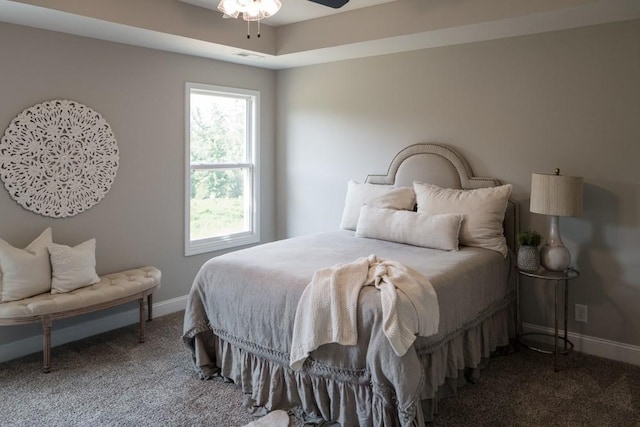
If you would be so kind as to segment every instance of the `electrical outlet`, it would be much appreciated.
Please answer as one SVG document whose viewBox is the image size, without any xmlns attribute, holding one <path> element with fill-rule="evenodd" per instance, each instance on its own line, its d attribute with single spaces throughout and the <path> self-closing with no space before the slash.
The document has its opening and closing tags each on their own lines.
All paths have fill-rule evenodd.
<svg viewBox="0 0 640 427">
<path fill-rule="evenodd" d="M 575 304 L 575 319 L 578 323 L 579 322 L 587 323 L 588 319 L 588 309 L 587 305 Z"/>
</svg>

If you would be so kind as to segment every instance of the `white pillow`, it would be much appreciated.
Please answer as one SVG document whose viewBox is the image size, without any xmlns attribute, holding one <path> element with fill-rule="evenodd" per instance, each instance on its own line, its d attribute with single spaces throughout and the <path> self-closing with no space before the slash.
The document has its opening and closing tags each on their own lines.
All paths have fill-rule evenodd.
<svg viewBox="0 0 640 427">
<path fill-rule="evenodd" d="M 430 248 L 446 250 L 458 250 L 458 238 L 463 216 L 459 214 L 448 214 L 432 215 L 405 210 L 396 210 L 372 207 L 365 204 L 361 209 L 355 236 L 372 238 Z"/>
<path fill-rule="evenodd" d="M 470 190 L 446 189 L 430 184 L 414 182 L 414 190 L 416 194 L 417 206 L 417 211 L 429 214 L 458 213 L 465 215 L 460 232 L 460 244 L 470 246 L 480 247 L 494 250 L 506 256 L 508 251 L 503 230 L 503 222 L 508 200 L 511 194 L 512 188 L 511 184 L 494 187 L 474 189 Z"/>
<path fill-rule="evenodd" d="M 413 210 L 415 203 L 415 195 L 412 188 L 406 187 L 397 188 L 389 185 L 367 184 L 363 184 L 350 180 L 348 186 L 340 228 L 343 229 L 355 230 L 357 226 L 360 209 L 364 204 L 369 204 L 377 207 L 406 210 Z"/>
<path fill-rule="evenodd" d="M 0 301 L 4 302 L 17 300 L 48 292 L 51 286 L 51 268 L 47 248 L 52 242 L 52 228 L 47 228 L 24 249 L 19 249 L 0 239 Z"/>
<path fill-rule="evenodd" d="M 48 248 L 50 255 L 52 271 L 51 288 L 51 294 L 64 293 L 99 282 L 100 280 L 95 270 L 96 263 L 95 258 L 95 253 L 96 239 L 91 239 L 73 247 L 51 243 Z"/>
</svg>

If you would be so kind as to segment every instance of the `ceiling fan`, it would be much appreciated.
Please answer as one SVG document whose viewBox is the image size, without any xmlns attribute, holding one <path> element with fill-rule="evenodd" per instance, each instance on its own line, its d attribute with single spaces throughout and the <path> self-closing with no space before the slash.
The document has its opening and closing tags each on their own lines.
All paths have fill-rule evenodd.
<svg viewBox="0 0 640 427">
<path fill-rule="evenodd" d="M 222 12 L 227 17 L 237 18 L 241 13 L 244 20 L 248 22 L 247 33 L 247 38 L 250 38 L 250 22 L 256 21 L 258 26 L 257 37 L 260 37 L 260 22 L 261 20 L 272 16 L 280 10 L 281 6 L 280 0 L 220 0 L 217 9 Z M 318 4 L 336 9 L 345 5 L 350 0 L 307 0 Z"/>
<path fill-rule="evenodd" d="M 337 9 L 340 8 L 350 1 L 348 0 L 309 0 L 309 1 L 326 6 Z"/>
</svg>

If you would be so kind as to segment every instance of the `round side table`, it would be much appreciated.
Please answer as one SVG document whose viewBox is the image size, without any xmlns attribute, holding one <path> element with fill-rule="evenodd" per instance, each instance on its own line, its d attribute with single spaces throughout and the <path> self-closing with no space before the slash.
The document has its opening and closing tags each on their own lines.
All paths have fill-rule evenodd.
<svg viewBox="0 0 640 427">
<path fill-rule="evenodd" d="M 577 270 L 570 268 L 562 272 L 551 271 L 543 269 L 533 272 L 526 271 L 518 269 L 519 275 L 547 281 L 555 283 L 555 296 L 554 303 L 555 313 L 554 320 L 555 326 L 553 334 L 544 332 L 530 332 L 518 335 L 518 343 L 527 348 L 541 353 L 554 355 L 554 370 L 558 372 L 557 356 L 560 354 L 567 355 L 573 350 L 574 346 L 567 336 L 568 312 L 568 295 L 569 281 L 577 278 L 581 275 Z M 545 336 L 554 338 L 554 343 L 553 350 L 546 350 L 526 343 L 521 340 L 522 337 L 535 335 Z M 560 337 L 558 330 L 559 311 L 558 298 L 561 284 L 564 284 L 564 336 Z M 563 344 L 562 349 L 559 348 L 558 341 L 560 340 Z"/>
</svg>

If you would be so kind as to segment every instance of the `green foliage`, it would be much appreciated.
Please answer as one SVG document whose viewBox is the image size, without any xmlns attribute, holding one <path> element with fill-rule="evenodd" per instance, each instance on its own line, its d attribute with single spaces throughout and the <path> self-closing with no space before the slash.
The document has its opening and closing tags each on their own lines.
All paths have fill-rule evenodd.
<svg viewBox="0 0 640 427">
<path fill-rule="evenodd" d="M 534 230 L 521 231 L 523 232 L 518 233 L 518 241 L 521 246 L 532 246 L 536 247 L 540 245 L 542 238 L 538 232 Z"/>
<path fill-rule="evenodd" d="M 243 169 L 235 168 L 234 169 L 216 170 L 192 170 L 191 175 L 191 199 L 197 199 L 222 198 L 235 198 L 242 197 L 244 188 L 244 176 Z"/>
<path fill-rule="evenodd" d="M 242 198 L 230 198 L 226 199 L 221 199 L 191 200 L 191 223 L 190 236 L 191 240 L 197 240 L 206 238 L 222 236 L 243 231 L 245 230 L 244 223 L 244 207 Z"/>
<path fill-rule="evenodd" d="M 208 95 L 192 94 L 191 103 L 190 134 L 190 162 L 196 165 L 246 163 L 246 100 Z M 191 197 L 199 199 L 216 198 L 236 198 L 242 196 L 243 192 L 244 174 L 242 169 L 236 168 L 229 169 L 203 170 L 204 169 L 192 170 L 191 177 Z"/>
</svg>

